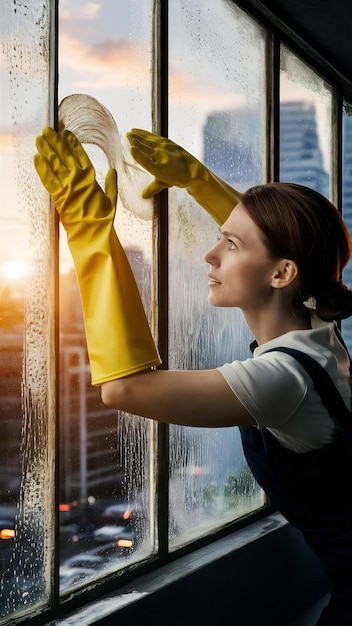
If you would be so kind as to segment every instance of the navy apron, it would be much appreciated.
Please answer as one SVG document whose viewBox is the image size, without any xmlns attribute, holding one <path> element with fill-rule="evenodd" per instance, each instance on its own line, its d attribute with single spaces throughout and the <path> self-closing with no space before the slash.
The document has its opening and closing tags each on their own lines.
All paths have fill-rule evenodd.
<svg viewBox="0 0 352 626">
<path fill-rule="evenodd" d="M 352 625 L 352 417 L 332 380 L 324 369 L 313 359 L 303 352 L 287 348 L 277 348 L 269 351 L 283 351 L 297 359 L 310 375 L 329 413 L 340 423 L 342 430 L 336 441 L 314 451 L 299 454 L 282 446 L 268 429 L 259 429 L 251 425 L 239 427 L 245 456 L 248 464 L 259 485 L 263 488 L 274 506 L 290 523 L 301 531 L 310 547 L 322 561 L 332 582 L 331 597 L 329 605 L 323 612 L 318 624 L 322 625 L 343 626 Z"/>
</svg>

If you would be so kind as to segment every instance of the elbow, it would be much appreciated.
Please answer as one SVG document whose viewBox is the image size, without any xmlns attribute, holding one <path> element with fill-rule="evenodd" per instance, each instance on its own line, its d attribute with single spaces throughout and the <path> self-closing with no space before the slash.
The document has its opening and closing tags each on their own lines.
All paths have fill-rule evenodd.
<svg viewBox="0 0 352 626">
<path fill-rule="evenodd" d="M 119 402 L 119 398 L 120 396 L 119 389 L 121 385 L 118 380 L 113 380 L 115 381 L 110 381 L 102 384 L 101 389 L 101 397 L 103 404 L 111 408 L 120 409 Z"/>
<path fill-rule="evenodd" d="M 101 398 L 103 403 L 108 407 L 130 413 L 135 413 L 141 409 L 139 398 L 145 398 L 145 385 L 149 382 L 149 378 L 145 379 L 145 371 L 142 372 L 119 378 L 106 382 L 101 385 Z"/>
</svg>

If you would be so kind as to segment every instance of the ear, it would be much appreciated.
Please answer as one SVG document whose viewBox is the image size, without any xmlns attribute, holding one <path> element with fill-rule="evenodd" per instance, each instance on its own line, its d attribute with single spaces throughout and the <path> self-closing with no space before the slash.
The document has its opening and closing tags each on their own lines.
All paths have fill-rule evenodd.
<svg viewBox="0 0 352 626">
<path fill-rule="evenodd" d="M 293 282 L 298 275 L 299 274 L 297 265 L 294 261 L 287 259 L 282 259 L 279 264 L 276 268 L 272 278 L 271 286 L 275 288 L 283 288 L 293 283 Z"/>
</svg>

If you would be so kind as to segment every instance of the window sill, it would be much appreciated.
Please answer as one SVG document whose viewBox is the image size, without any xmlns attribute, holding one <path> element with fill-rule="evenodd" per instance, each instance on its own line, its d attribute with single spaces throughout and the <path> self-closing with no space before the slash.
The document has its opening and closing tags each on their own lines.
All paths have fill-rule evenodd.
<svg viewBox="0 0 352 626">
<path fill-rule="evenodd" d="M 273 626 L 286 624 L 327 592 L 327 582 L 318 560 L 309 550 L 300 534 L 296 531 L 278 514 L 274 513 L 238 531 L 207 546 L 203 547 L 129 583 L 112 594 L 98 600 L 68 616 L 50 622 L 47 626 L 73 626 L 141 624 L 148 626 L 202 625 L 219 623 L 234 610 L 241 626 L 250 626 L 254 623 L 269 623 Z"/>
</svg>

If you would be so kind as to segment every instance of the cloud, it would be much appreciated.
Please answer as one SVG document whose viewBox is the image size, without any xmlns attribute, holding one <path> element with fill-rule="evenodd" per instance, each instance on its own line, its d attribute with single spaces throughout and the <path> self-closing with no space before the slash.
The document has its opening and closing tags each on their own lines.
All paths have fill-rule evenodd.
<svg viewBox="0 0 352 626">
<path fill-rule="evenodd" d="M 97 87 L 123 87 L 127 85 L 131 88 L 149 85 L 149 73 L 146 69 L 145 62 L 149 52 L 144 41 L 132 42 L 123 40 L 115 41 L 110 39 L 98 44 L 85 42 L 66 33 L 62 33 L 60 40 L 60 66 L 70 68 L 76 72 L 76 76 L 73 80 L 76 86 Z"/>
<path fill-rule="evenodd" d="M 82 12 L 81 14 L 88 19 L 94 19 L 100 11 L 101 9 L 101 5 L 97 3 L 91 2 L 82 7 Z"/>
<path fill-rule="evenodd" d="M 148 64 L 149 51 L 146 42 L 142 40 L 138 41 L 115 40 L 109 39 L 97 44 L 89 43 L 63 32 L 60 41 L 60 65 L 64 74 L 64 68 L 69 68 L 75 72 L 72 82 L 74 88 L 87 89 L 123 87 L 129 89 L 138 88 L 150 89 L 150 74 Z M 180 70 L 171 68 L 169 79 L 169 90 L 170 102 L 182 104 L 202 103 L 211 105 L 212 109 L 221 109 L 234 107 L 243 104 L 242 100 L 235 94 L 209 85 Z"/>
<path fill-rule="evenodd" d="M 1 133 L 0 131 L 0 156 L 4 157 L 7 156 L 12 156 L 14 147 L 13 144 L 13 135 L 9 132 Z"/>
<path fill-rule="evenodd" d="M 194 103 L 211 104 L 212 110 L 219 109 L 224 109 L 243 105 L 243 99 L 232 92 L 228 92 L 222 89 L 211 86 L 178 69 L 171 69 L 169 77 L 169 93 L 170 101 L 180 104 L 190 104 Z"/>
<path fill-rule="evenodd" d="M 69 7 L 65 7 L 64 3 L 60 3 L 60 22 L 66 24 L 75 22 L 81 24 L 82 19 L 89 21 L 94 20 L 98 14 L 101 10 L 101 4 L 93 2 L 89 2 L 80 7 L 72 7 L 72 2 Z"/>
</svg>

